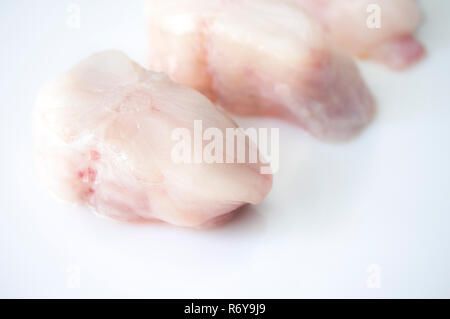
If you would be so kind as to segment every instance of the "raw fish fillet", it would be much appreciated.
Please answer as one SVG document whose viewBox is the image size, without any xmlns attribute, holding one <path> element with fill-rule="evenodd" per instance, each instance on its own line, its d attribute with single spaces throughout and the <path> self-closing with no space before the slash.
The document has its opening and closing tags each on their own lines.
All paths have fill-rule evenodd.
<svg viewBox="0 0 450 319">
<path fill-rule="evenodd" d="M 421 43 L 415 39 L 414 34 L 421 24 L 423 19 L 421 11 L 416 0 L 297 0 L 308 12 L 318 20 L 331 35 L 335 41 L 360 58 L 375 60 L 385 64 L 394 69 L 405 69 L 420 60 L 425 55 L 425 50 Z M 379 29 L 373 22 L 379 11 Z"/>
<path fill-rule="evenodd" d="M 260 163 L 200 164 L 176 164 L 171 156 L 174 144 L 171 135 L 175 128 L 187 128 L 192 133 L 194 120 L 203 120 L 203 128 L 214 127 L 224 132 L 226 128 L 235 128 L 236 124 L 219 108 L 198 92 L 173 82 L 165 74 L 146 71 L 120 52 L 110 51 L 96 54 L 81 62 L 57 80 L 46 85 L 40 92 L 34 116 L 35 151 L 39 175 L 46 186 L 58 197 L 66 201 L 88 205 L 102 215 L 116 219 L 129 221 L 160 220 L 179 226 L 194 227 L 214 222 L 247 203 L 257 204 L 262 201 L 271 188 L 272 176 L 260 174 Z"/>
<path fill-rule="evenodd" d="M 152 70 L 167 72 L 172 79 L 198 90 L 233 113 L 244 115 L 269 116 L 281 118 L 303 127 L 313 135 L 327 141 L 337 141 L 346 140 L 358 134 L 373 118 L 375 111 L 374 101 L 352 58 L 338 48 L 334 46 L 319 24 L 309 18 L 295 1 L 283 0 L 149 0 L 148 11 L 151 52 L 149 62 Z"/>
</svg>

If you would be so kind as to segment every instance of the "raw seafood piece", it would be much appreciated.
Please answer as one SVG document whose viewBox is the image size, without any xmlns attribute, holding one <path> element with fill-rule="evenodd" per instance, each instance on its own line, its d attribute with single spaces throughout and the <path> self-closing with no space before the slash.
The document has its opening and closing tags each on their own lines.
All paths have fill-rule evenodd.
<svg viewBox="0 0 450 319">
<path fill-rule="evenodd" d="M 358 134 L 373 118 L 375 111 L 374 101 L 352 59 L 334 46 L 320 26 L 306 15 L 296 1 L 284 0 L 168 0 L 163 1 L 149 0 L 148 11 L 151 53 L 149 61 L 152 70 L 167 72 L 173 80 L 197 89 L 232 112 L 243 115 L 272 116 L 282 118 L 303 127 L 313 135 L 328 141 L 346 140 Z"/>
<path fill-rule="evenodd" d="M 414 33 L 419 27 L 423 18 L 420 9 L 416 0 L 347 0 L 343 1 L 335 0 L 297 0 L 308 12 L 317 19 L 332 36 L 334 40 L 351 52 L 361 58 L 375 60 L 383 63 L 394 69 L 404 69 L 415 63 L 424 56 L 425 50 L 421 43 L 415 39 Z"/>
<path fill-rule="evenodd" d="M 218 164 L 176 164 L 171 156 L 174 144 L 171 134 L 175 128 L 187 128 L 192 133 L 194 120 L 202 120 L 204 128 L 213 127 L 223 130 L 236 127 L 235 123 L 219 108 L 198 92 L 173 82 L 164 74 L 147 71 L 130 60 L 121 52 L 111 51 L 96 54 L 80 63 L 53 83 L 46 85 L 40 92 L 34 117 L 35 151 L 40 177 L 52 192 L 63 200 L 89 205 L 102 215 L 121 220 L 142 220 L 155 219 L 182 226 L 198 226 L 217 219 L 247 203 L 259 203 L 269 192 L 272 182 L 272 175 L 260 175 L 260 164 Z"/>
</svg>

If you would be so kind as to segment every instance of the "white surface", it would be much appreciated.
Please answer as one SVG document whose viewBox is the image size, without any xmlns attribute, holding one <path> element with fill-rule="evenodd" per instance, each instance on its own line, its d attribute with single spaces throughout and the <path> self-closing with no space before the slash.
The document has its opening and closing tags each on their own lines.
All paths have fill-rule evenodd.
<svg viewBox="0 0 450 319">
<path fill-rule="evenodd" d="M 340 297 L 450 297 L 450 110 L 449 106 L 450 42 L 450 0 L 423 0 L 427 21 L 419 35 L 429 50 L 429 58 L 407 73 L 395 73 L 377 65 L 363 64 L 363 72 L 379 103 L 379 118 L 358 140 L 343 145 L 325 145 L 310 138 L 297 129 L 276 121 L 256 120 L 239 121 L 244 125 L 280 127 L 281 148 L 280 167 L 271 194 L 262 205 L 248 208 L 235 220 L 221 228 L 205 231 L 193 231 L 162 225 L 128 225 L 97 218 L 86 209 L 69 206 L 54 200 L 35 180 L 31 158 L 31 113 L 37 92 L 42 83 L 68 69 L 71 65 L 95 51 L 113 48 L 122 50 L 145 65 L 146 43 L 141 1 L 74 1 L 81 7 L 81 29 L 69 29 L 66 24 L 68 1 L 1 1 L 0 6 L 0 63 L 1 143 L 0 262 L 0 297 Z M 369 289 L 366 284 L 369 264 L 378 264 L 381 268 L 381 289 Z M 78 269 L 80 276 L 80 287 L 76 290 L 69 287 Z"/>
</svg>

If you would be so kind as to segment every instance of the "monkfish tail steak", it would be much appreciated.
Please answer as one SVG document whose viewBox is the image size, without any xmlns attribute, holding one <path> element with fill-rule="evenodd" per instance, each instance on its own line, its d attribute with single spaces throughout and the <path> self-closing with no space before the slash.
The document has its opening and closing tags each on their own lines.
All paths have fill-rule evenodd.
<svg viewBox="0 0 450 319">
<path fill-rule="evenodd" d="M 150 0 L 147 11 L 149 26 L 151 51 L 149 61 L 151 69 L 167 72 L 173 80 L 195 88 L 231 112 L 242 115 L 270 116 L 284 119 L 303 127 L 313 135 L 327 141 L 337 141 L 346 140 L 358 134 L 372 119 L 375 113 L 375 103 L 352 58 L 336 46 L 319 24 L 309 17 L 296 1 L 286 0 Z"/>
<path fill-rule="evenodd" d="M 336 42 L 353 54 L 362 58 L 381 62 L 394 69 L 405 69 L 420 60 L 425 54 L 425 50 L 422 44 L 415 38 L 414 34 L 421 24 L 423 19 L 422 13 L 416 0 L 347 0 L 343 1 L 337 0 L 297 0 L 302 7 L 321 24 Z"/>
<path fill-rule="evenodd" d="M 164 74 L 147 71 L 119 52 L 109 51 L 95 54 L 80 63 L 58 79 L 44 86 L 39 94 L 34 115 L 35 154 L 39 175 L 44 184 L 58 197 L 66 201 L 88 205 L 101 215 L 121 220 L 161 220 L 175 225 L 196 227 L 220 218 L 247 203 L 256 204 L 262 201 L 271 188 L 272 176 L 261 174 L 261 161 L 250 163 L 204 163 L 178 162 L 173 160 L 173 131 L 180 128 L 194 135 L 194 121 L 202 121 L 203 128 L 211 127 L 223 132 L 228 128 L 236 128 L 236 124 L 228 117 L 222 109 L 212 104 L 206 97 L 192 89 L 173 82 Z M 257 147 L 247 141 L 243 141 L 251 147 Z"/>
</svg>

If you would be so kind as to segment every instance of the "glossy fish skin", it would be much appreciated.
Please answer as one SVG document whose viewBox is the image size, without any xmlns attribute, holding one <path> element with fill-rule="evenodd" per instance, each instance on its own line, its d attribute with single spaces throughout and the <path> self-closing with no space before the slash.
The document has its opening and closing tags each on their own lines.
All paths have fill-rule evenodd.
<svg viewBox="0 0 450 319">
<path fill-rule="evenodd" d="M 372 120 L 375 114 L 375 102 L 351 57 L 335 46 L 318 24 L 306 15 L 297 2 L 288 0 L 171 0 L 163 1 L 151 0 L 148 7 L 149 35 L 151 51 L 149 61 L 151 69 L 167 72 L 174 81 L 193 87 L 235 114 L 276 117 L 297 124 L 320 139 L 333 142 L 347 140 L 359 134 Z"/>
<path fill-rule="evenodd" d="M 425 48 L 413 35 L 423 22 L 423 15 L 416 0 L 348 0 L 344 1 L 334 0 L 297 0 L 302 7 L 321 24 L 337 43 L 353 54 L 363 59 L 378 61 L 394 69 L 400 70 L 408 68 L 422 59 L 425 54 Z M 371 25 L 373 17 L 379 12 L 379 28 Z"/>
<path fill-rule="evenodd" d="M 58 198 L 74 203 L 88 205 L 101 215 L 119 220 L 132 221 L 160 220 L 177 226 L 198 227 L 222 219 L 227 214 L 248 203 L 257 204 L 266 196 L 272 186 L 272 176 L 260 174 L 260 163 L 252 164 L 176 164 L 171 156 L 174 143 L 170 136 L 175 128 L 186 128 L 192 133 L 194 120 L 202 120 L 204 127 L 215 127 L 222 131 L 237 126 L 223 111 L 198 92 L 173 82 L 164 74 L 147 71 L 116 50 L 96 54 L 84 60 L 58 79 L 48 84 L 40 91 L 34 115 L 35 154 L 39 176 L 44 185 Z"/>
</svg>

